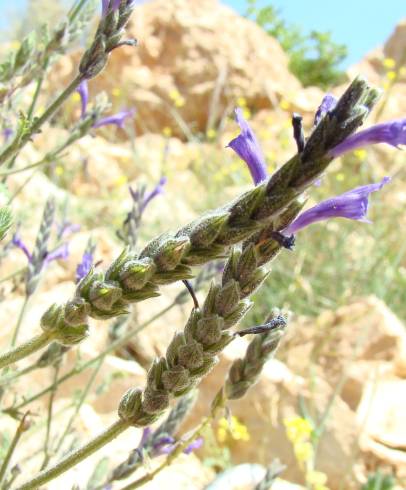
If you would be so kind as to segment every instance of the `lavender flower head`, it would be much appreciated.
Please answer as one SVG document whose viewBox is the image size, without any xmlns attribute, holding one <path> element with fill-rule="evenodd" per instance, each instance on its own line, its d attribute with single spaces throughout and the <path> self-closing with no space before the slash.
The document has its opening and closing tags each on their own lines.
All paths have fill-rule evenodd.
<svg viewBox="0 0 406 490">
<path fill-rule="evenodd" d="M 281 232 L 287 236 L 293 234 L 313 223 L 326 220 L 330 218 L 340 217 L 367 223 L 372 223 L 367 218 L 367 214 L 370 194 L 379 190 L 391 180 L 389 177 L 384 177 L 381 182 L 358 187 L 338 196 L 325 200 L 301 214 L 288 226 Z"/>
<path fill-rule="evenodd" d="M 248 166 L 250 172 L 255 184 L 256 185 L 265 180 L 268 176 L 265 160 L 259 143 L 253 131 L 243 116 L 243 111 L 239 108 L 235 109 L 236 120 L 240 127 L 241 131 L 240 135 L 231 141 L 227 146 L 230 147 L 236 152 L 241 159 L 245 161 Z"/>
<path fill-rule="evenodd" d="M 384 143 L 388 144 L 397 148 L 401 145 L 406 145 L 406 118 L 401 119 L 375 125 L 348 137 L 341 143 L 329 151 L 332 157 L 338 157 L 346 153 L 371 144 Z"/>
<path fill-rule="evenodd" d="M 143 201 L 141 207 L 141 212 L 143 212 L 150 202 L 156 197 L 164 192 L 164 186 L 165 186 L 167 182 L 167 178 L 166 177 L 162 177 L 159 181 L 155 188 L 143 197 Z M 130 191 L 133 196 L 133 191 L 130 187 Z"/>
<path fill-rule="evenodd" d="M 81 101 L 81 118 L 83 119 L 86 113 L 89 96 L 88 84 L 87 80 L 83 80 L 78 86 L 76 90 L 79 95 L 80 95 Z"/>
<path fill-rule="evenodd" d="M 53 250 L 46 253 L 43 259 L 43 263 L 44 265 L 57 260 L 66 260 L 69 256 L 69 250 L 68 243 L 64 243 Z M 31 253 L 19 234 L 17 230 L 12 237 L 12 243 L 15 247 L 20 249 L 26 256 L 29 263 L 32 263 L 33 259 L 32 253 Z"/>
<path fill-rule="evenodd" d="M 327 93 L 322 100 L 322 101 L 319 107 L 316 112 L 314 120 L 314 126 L 317 126 L 321 120 L 329 111 L 333 110 L 337 103 L 337 98 L 333 95 L 329 93 Z"/>
<path fill-rule="evenodd" d="M 102 118 L 93 125 L 94 128 L 98 128 L 104 126 L 112 124 L 122 129 L 123 129 L 126 119 L 133 116 L 136 110 L 132 109 L 124 109 L 116 114 Z"/>
</svg>

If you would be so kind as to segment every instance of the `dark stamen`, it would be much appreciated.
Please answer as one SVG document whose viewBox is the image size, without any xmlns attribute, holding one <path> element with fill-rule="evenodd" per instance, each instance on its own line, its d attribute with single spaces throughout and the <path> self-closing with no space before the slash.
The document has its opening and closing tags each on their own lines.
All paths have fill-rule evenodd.
<svg viewBox="0 0 406 490">
<path fill-rule="evenodd" d="M 247 328 L 239 331 L 234 334 L 241 337 L 246 335 L 267 333 L 272 330 L 274 330 L 280 327 L 285 327 L 287 323 L 283 316 L 278 316 L 266 324 Z"/>
<path fill-rule="evenodd" d="M 181 282 L 183 282 L 190 294 L 192 298 L 194 303 L 194 307 L 197 309 L 199 309 L 199 303 L 194 291 L 193 287 L 189 281 L 188 280 L 184 280 Z"/>
<path fill-rule="evenodd" d="M 273 231 L 271 234 L 271 238 L 278 242 L 281 246 L 289 250 L 293 250 L 295 243 L 295 237 L 293 234 L 289 236 L 284 236 L 281 232 L 277 231 Z"/>
<path fill-rule="evenodd" d="M 302 153 L 304 149 L 305 143 L 304 130 L 303 132 L 302 119 L 303 119 L 301 115 L 296 113 L 293 113 L 292 120 L 293 131 L 293 135 L 297 145 L 298 151 L 300 153 Z"/>
</svg>

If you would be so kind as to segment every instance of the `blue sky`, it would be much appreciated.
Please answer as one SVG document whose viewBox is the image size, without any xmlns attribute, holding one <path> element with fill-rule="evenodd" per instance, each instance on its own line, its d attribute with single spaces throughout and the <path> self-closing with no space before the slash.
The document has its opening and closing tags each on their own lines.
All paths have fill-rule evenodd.
<svg viewBox="0 0 406 490">
<path fill-rule="evenodd" d="M 337 1 L 327 0 L 260 0 L 257 5 L 265 5 L 270 3 L 281 10 L 283 18 L 302 27 L 306 32 L 313 29 L 323 31 L 330 30 L 333 34 L 333 39 L 337 42 L 346 44 L 349 49 L 349 56 L 346 64 L 354 63 L 364 56 L 367 52 L 385 42 L 392 32 L 394 27 L 401 19 L 406 17 L 406 0 L 341 0 Z M 243 13 L 246 4 L 245 0 L 222 0 L 227 4 Z"/>
<path fill-rule="evenodd" d="M 258 5 L 264 5 L 269 2 L 281 9 L 283 16 L 286 20 L 302 27 L 305 32 L 314 29 L 322 31 L 329 30 L 333 33 L 334 40 L 345 44 L 349 47 L 349 55 L 346 65 L 356 62 L 372 49 L 381 44 L 388 38 L 397 22 L 401 19 L 406 17 L 406 0 L 341 0 L 337 1 L 319 0 L 259 0 Z M 0 0 L 0 19 L 0 27 L 7 17 L 6 13 L 10 7 L 10 0 Z M 245 12 L 245 0 L 221 0 L 240 12 Z M 13 0 L 13 9 L 24 5 L 26 0 Z"/>
</svg>

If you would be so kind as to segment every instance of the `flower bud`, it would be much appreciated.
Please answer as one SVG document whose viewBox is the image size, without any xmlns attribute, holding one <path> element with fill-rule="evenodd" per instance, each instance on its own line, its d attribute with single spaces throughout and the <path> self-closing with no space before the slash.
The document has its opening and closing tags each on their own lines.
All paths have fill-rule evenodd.
<svg viewBox="0 0 406 490">
<path fill-rule="evenodd" d="M 196 223 L 193 229 L 190 234 L 190 239 L 193 246 L 198 247 L 207 247 L 213 243 L 221 231 L 228 219 L 229 215 L 230 214 L 226 211 L 214 214 L 204 217 Z"/>
<path fill-rule="evenodd" d="M 178 361 L 180 365 L 185 367 L 188 369 L 196 369 L 202 366 L 203 362 L 203 350 L 202 345 L 196 342 L 192 342 L 182 346 L 178 348 Z"/>
<path fill-rule="evenodd" d="M 141 408 L 142 398 L 142 390 L 135 388 L 129 388 L 122 397 L 119 404 L 118 410 L 118 414 L 119 418 L 125 421 L 130 421 L 137 415 Z"/>
<path fill-rule="evenodd" d="M 227 315 L 233 311 L 237 306 L 239 302 L 240 298 L 240 287 L 238 282 L 234 280 L 230 280 L 226 285 L 221 288 L 216 297 L 216 311 L 223 317 Z"/>
<path fill-rule="evenodd" d="M 169 271 L 173 270 L 181 261 L 184 255 L 190 247 L 190 241 L 188 237 L 181 237 L 177 238 L 172 238 L 168 239 L 159 246 L 153 257 L 155 263 L 160 270 Z"/>
<path fill-rule="evenodd" d="M 113 306 L 122 296 L 122 291 L 120 287 L 114 283 L 105 282 L 99 281 L 94 281 L 90 288 L 89 293 L 89 300 L 92 305 L 103 312 L 110 312 Z"/>
<path fill-rule="evenodd" d="M 220 340 L 222 334 L 222 330 L 224 325 L 224 321 L 222 317 L 218 315 L 214 315 L 209 317 L 204 317 L 197 322 L 197 327 L 196 331 L 195 338 L 205 346 L 214 344 Z"/>
<path fill-rule="evenodd" d="M 72 326 L 77 326 L 86 323 L 87 318 L 89 314 L 91 308 L 88 302 L 82 298 L 75 298 L 67 303 L 66 304 L 64 310 L 64 318 L 65 322 Z"/>
<path fill-rule="evenodd" d="M 142 259 L 129 261 L 123 264 L 119 274 L 119 280 L 123 287 L 131 291 L 141 289 L 146 284 L 156 271 L 156 267 L 153 260 L 150 258 L 146 257 Z"/>
<path fill-rule="evenodd" d="M 161 412 L 166 409 L 169 405 L 169 395 L 167 391 L 161 390 L 154 390 L 147 387 L 144 392 L 143 398 L 142 407 L 145 412 L 149 414 L 156 414 Z"/>
</svg>

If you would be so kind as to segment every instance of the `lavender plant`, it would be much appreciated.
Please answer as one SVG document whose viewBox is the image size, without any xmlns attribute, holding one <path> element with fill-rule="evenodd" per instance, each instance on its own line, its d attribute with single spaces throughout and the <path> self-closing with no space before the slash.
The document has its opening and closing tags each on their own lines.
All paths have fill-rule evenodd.
<svg viewBox="0 0 406 490">
<path fill-rule="evenodd" d="M 40 473 L 18 487 L 22 490 L 34 489 L 56 478 L 95 452 L 131 426 L 145 429 L 140 444 L 121 465 L 114 468 L 107 483 L 125 478 L 142 465 L 144 458 L 167 454 L 165 461 L 153 471 L 126 486 L 123 490 L 140 487 L 168 465 L 182 452 L 198 448 L 203 430 L 230 401 L 239 399 L 255 384 L 267 360 L 274 355 L 286 328 L 286 317 L 274 311 L 264 324 L 238 330 L 238 325 L 253 306 L 252 297 L 269 275 L 269 264 L 282 250 L 293 248 L 297 232 L 313 223 L 337 217 L 367 222 L 368 195 L 381 189 L 390 179 L 358 187 L 301 212 L 307 200 L 305 193 L 323 174 L 333 160 L 346 152 L 369 144 L 384 143 L 394 146 L 406 144 L 406 125 L 404 120 L 380 124 L 356 133 L 377 101 L 380 93 L 361 78 L 356 78 L 339 100 L 327 94 L 316 113 L 314 127 L 306 139 L 300 115 L 293 115 L 292 126 L 298 152 L 273 174 L 269 176 L 259 142 L 240 110 L 235 113 L 242 133 L 228 144 L 247 164 L 254 182 L 254 187 L 218 209 L 211 211 L 173 232 L 165 232 L 138 251 L 139 229 L 143 213 L 151 200 L 162 192 L 166 181 L 163 177 L 149 194 L 144 188 L 130 189 L 133 203 L 119 235 L 127 245 L 117 259 L 103 272 L 94 265 L 94 245 L 90 240 L 76 271 L 76 289 L 73 297 L 62 304 L 53 304 L 42 314 L 39 335 L 16 347 L 25 305 L 35 292 L 47 262 L 67 255 L 66 244 L 50 250 L 49 243 L 56 208 L 53 199 L 47 201 L 33 252 L 26 246 L 17 230 L 11 242 L 27 256 L 28 264 L 25 285 L 26 299 L 14 332 L 11 349 L 0 355 L 0 368 L 5 368 L 46 347 L 39 359 L 26 369 L 5 375 L 0 381 L 4 386 L 33 369 L 54 366 L 54 382 L 40 393 L 4 410 L 6 414 L 25 420 L 21 409 L 43 394 L 50 393 L 43 461 Z M 54 395 L 60 383 L 88 367 L 95 366 L 92 382 L 106 354 L 124 343 L 147 325 L 128 329 L 95 358 L 59 379 L 59 367 L 65 351 L 83 341 L 90 333 L 90 319 L 119 320 L 129 313 L 131 305 L 158 296 L 162 286 L 194 278 L 198 266 L 210 267 L 218 259 L 225 261 L 220 278 L 212 282 L 205 298 L 200 304 L 190 284 L 186 282 L 194 300 L 194 306 L 182 331 L 175 334 L 164 355 L 155 359 L 149 369 L 145 386 L 128 390 L 117 403 L 117 420 L 100 435 L 51 466 L 52 446 L 50 437 Z M 105 66 L 111 51 L 126 44 L 135 45 L 134 41 L 123 41 L 124 29 L 135 6 L 132 0 L 107 0 L 102 2 L 102 15 L 92 43 L 81 59 L 75 79 L 38 118 L 33 117 L 37 93 L 27 114 L 21 117 L 20 125 L 0 153 L 0 162 L 10 167 L 21 149 L 59 109 L 70 94 L 77 90 L 81 97 L 81 118 L 71 129 L 67 139 L 38 162 L 21 169 L 7 169 L 2 176 L 40 166 L 55 159 L 69 146 L 94 129 L 110 124 L 121 127 L 134 111 L 126 109 L 112 116 L 103 116 L 108 106 L 105 98 L 98 98 L 90 111 L 87 80 L 97 76 Z M 222 387 L 213 401 L 211 412 L 188 437 L 174 438 L 177 428 L 192 406 L 192 395 L 201 381 L 215 367 L 224 348 L 238 336 L 254 335 L 243 358 L 233 363 Z M 25 76 L 35 70 L 27 60 L 35 45 L 27 40 L 16 54 L 4 79 L 9 84 L 19 73 Z M 74 419 L 90 388 L 91 382 L 86 388 L 56 447 L 56 452 L 61 449 Z M 0 212 L 0 237 L 4 236 L 11 223 L 8 207 Z M 164 422 L 156 429 L 150 428 L 169 408 L 175 399 L 180 399 Z M 69 22 L 76 22 L 85 2 L 78 2 L 70 12 Z M 258 488 L 268 488 L 276 474 L 271 469 Z M 49 63 L 52 58 L 48 57 L 34 57 L 34 66 Z M 55 52 L 61 49 L 68 24 L 58 42 L 51 46 Z M 1 479 L 6 473 L 14 447 L 0 471 Z M 65 219 L 57 234 L 61 240 L 68 225 Z M 207 270 L 196 281 L 196 290 L 206 280 Z M 172 304 L 185 303 L 185 295 L 182 291 Z"/>
</svg>

